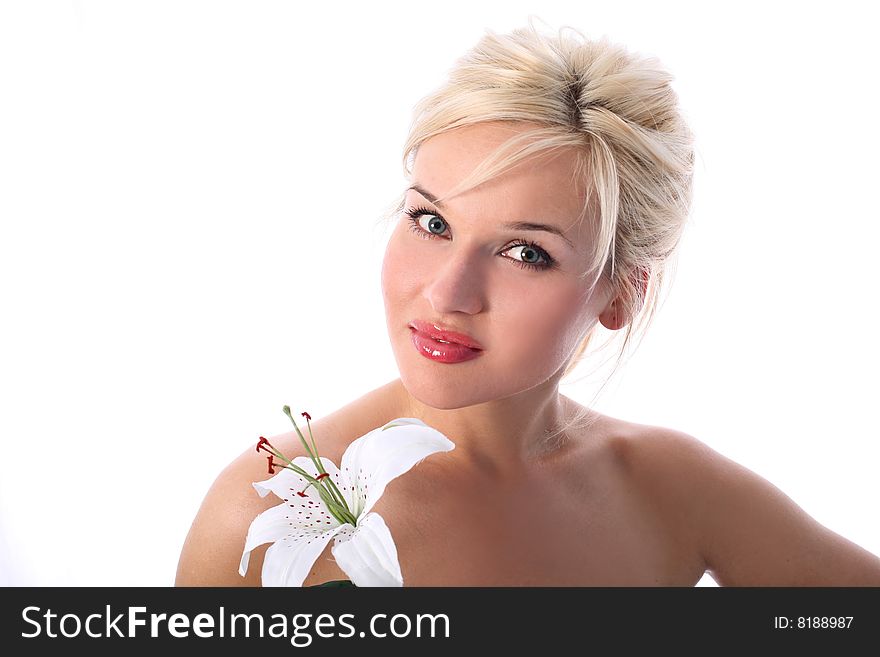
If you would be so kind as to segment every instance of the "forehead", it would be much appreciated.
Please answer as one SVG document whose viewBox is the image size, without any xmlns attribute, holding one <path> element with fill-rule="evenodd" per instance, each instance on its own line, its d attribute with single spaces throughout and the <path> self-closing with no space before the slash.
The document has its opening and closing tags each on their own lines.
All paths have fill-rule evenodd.
<svg viewBox="0 0 880 657">
<path fill-rule="evenodd" d="M 493 213 L 508 219 L 541 219 L 554 221 L 564 229 L 575 221 L 582 210 L 586 198 L 582 181 L 574 179 L 576 154 L 573 148 L 568 147 L 529 156 L 501 174 L 457 196 L 441 200 L 446 206 L 471 210 L 492 208 Z M 528 129 L 540 126 L 523 122 L 493 122 L 473 125 L 448 131 L 430 138 L 420 145 L 413 162 L 412 181 L 437 196 L 443 196 L 469 174 L 507 140 Z"/>
</svg>

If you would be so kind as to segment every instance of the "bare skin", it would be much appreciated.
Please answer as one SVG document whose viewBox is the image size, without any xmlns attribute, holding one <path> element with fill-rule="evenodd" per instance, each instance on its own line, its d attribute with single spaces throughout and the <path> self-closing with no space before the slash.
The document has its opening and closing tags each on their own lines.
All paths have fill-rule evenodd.
<svg viewBox="0 0 880 657">
<path fill-rule="evenodd" d="M 558 586 L 587 585 L 692 585 L 704 574 L 699 555 L 686 546 L 678 545 L 669 527 L 657 522 L 653 509 L 626 487 L 625 467 L 618 443 L 621 426 L 610 418 L 603 418 L 587 439 L 577 437 L 547 459 L 535 460 L 527 469 L 491 477 L 456 451 L 434 455 L 391 483 L 373 509 L 385 518 L 397 546 L 405 586 Z M 308 585 L 347 577 L 333 562 L 329 547 L 304 584 Z M 385 388 L 392 395 L 400 383 Z"/>
<path fill-rule="evenodd" d="M 639 496 L 627 483 L 625 456 L 620 449 L 624 423 L 605 417 L 594 425 L 589 436 L 576 436 L 550 458 L 533 462 L 530 469 L 489 477 L 463 455 L 453 451 L 433 455 L 390 483 L 373 510 L 382 515 L 394 538 L 405 586 L 606 585 L 693 585 L 705 571 L 693 545 L 679 545 L 677 533 L 658 520 L 648 500 Z M 271 496 L 261 505 L 249 482 L 267 478 L 265 458 L 250 450 L 234 463 L 226 477 L 234 476 L 233 490 L 220 496 L 227 501 L 216 513 L 229 514 L 230 497 L 241 505 L 223 534 L 230 538 L 223 561 L 227 564 L 223 584 L 257 584 L 266 545 L 254 551 L 246 580 L 235 572 L 248 526 L 256 513 L 279 502 Z M 339 463 L 348 442 L 396 417 L 406 416 L 400 395 L 400 379 L 376 390 L 326 419 L 311 423 L 321 454 Z M 347 577 L 332 560 L 330 543 L 303 584 L 307 586 Z M 197 583 L 203 566 L 182 557 L 178 583 Z M 294 431 L 270 439 L 289 455 L 303 453 Z M 192 534 L 183 554 L 199 549 Z M 347 426 L 347 432 L 332 431 Z"/>
<path fill-rule="evenodd" d="M 880 559 L 817 523 L 770 483 L 681 432 L 602 417 L 584 433 L 570 435 L 563 448 L 521 470 L 490 478 L 454 451 L 433 455 L 390 483 L 373 509 L 383 516 L 395 541 L 405 586 L 692 586 L 708 571 L 720 585 L 765 586 L 813 586 L 880 585 Z M 246 578 L 236 572 L 247 530 L 255 515 L 280 502 L 271 495 L 260 499 L 250 484 L 267 478 L 265 458 L 249 448 L 218 477 L 194 522 L 182 551 L 176 583 L 183 586 L 258 586 L 266 545 L 254 550 Z M 311 425 L 320 453 L 338 463 L 350 441 L 404 413 L 401 383 L 398 378 Z M 304 587 L 347 577 L 333 561 L 330 542 L 306 578 Z M 304 454 L 294 431 L 269 439 L 290 457 Z M 563 395 L 563 402 L 573 409 L 577 404 Z"/>
</svg>

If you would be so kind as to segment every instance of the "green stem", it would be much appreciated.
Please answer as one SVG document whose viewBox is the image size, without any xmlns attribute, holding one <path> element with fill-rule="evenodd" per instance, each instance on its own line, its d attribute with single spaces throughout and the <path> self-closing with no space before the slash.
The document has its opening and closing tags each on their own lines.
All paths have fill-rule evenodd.
<svg viewBox="0 0 880 657">
<path fill-rule="evenodd" d="M 292 416 L 289 406 L 285 405 L 282 410 L 291 420 L 305 450 L 315 465 L 318 472 L 324 474 L 324 470 L 322 462 L 316 458 Z"/>
<path fill-rule="evenodd" d="M 320 459 L 309 424 L 309 431 L 312 441 L 314 449 L 314 456 L 299 428 L 292 416 L 289 406 L 285 405 L 282 410 L 291 420 L 300 439 L 306 451 L 314 463 L 319 474 L 327 474 Z M 332 490 L 328 489 L 337 504 L 345 508 L 349 516 L 353 516 L 343 496 L 336 486 L 331 477 L 326 477 Z"/>
<path fill-rule="evenodd" d="M 340 504 L 350 511 L 346 502 L 342 494 L 338 489 L 331 477 L 327 476 L 325 479 L 335 492 L 339 504 Z"/>
<path fill-rule="evenodd" d="M 314 450 L 316 455 L 320 459 L 318 452 L 312 433 L 310 426 L 310 421 L 308 417 L 306 418 L 307 422 L 307 425 L 311 441 L 312 441 L 312 446 Z"/>
<path fill-rule="evenodd" d="M 304 470 L 295 464 L 278 451 L 272 448 L 271 453 L 274 456 L 282 460 L 286 463 L 285 467 L 293 470 L 302 476 L 311 483 L 318 485 L 317 480 Z"/>
<path fill-rule="evenodd" d="M 353 515 L 351 512 L 343 495 L 332 480 L 332 476 L 325 479 L 327 480 L 332 489 L 331 493 L 335 491 L 335 497 L 338 503 L 342 505 L 349 513 L 349 515 Z M 311 430 L 309 418 L 307 416 L 307 426 L 312 444 L 316 457 L 320 460 L 317 447 Z M 295 421 L 294 424 L 296 426 Z"/>
</svg>

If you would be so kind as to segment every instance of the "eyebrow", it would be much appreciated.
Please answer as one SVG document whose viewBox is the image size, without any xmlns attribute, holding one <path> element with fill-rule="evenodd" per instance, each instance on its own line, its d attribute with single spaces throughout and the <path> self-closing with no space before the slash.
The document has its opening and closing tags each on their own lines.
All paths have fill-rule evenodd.
<svg viewBox="0 0 880 657">
<path fill-rule="evenodd" d="M 530 231 L 542 231 L 554 234 L 562 238 L 572 249 L 576 249 L 574 243 L 557 227 L 552 225 L 534 222 L 517 221 L 504 224 L 501 226 L 506 229 Z M 443 209 L 444 205 L 436 200 L 436 196 L 432 194 L 418 185 L 414 184 L 408 188 L 417 192 L 427 199 L 433 204 L 439 208 Z"/>
</svg>

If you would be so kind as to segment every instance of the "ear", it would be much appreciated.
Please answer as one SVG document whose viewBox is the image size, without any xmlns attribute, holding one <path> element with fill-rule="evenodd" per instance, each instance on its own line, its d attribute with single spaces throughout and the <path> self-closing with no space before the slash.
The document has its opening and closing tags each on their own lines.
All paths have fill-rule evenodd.
<svg viewBox="0 0 880 657">
<path fill-rule="evenodd" d="M 618 330 L 626 325 L 626 313 L 622 312 L 622 299 L 618 296 L 610 302 L 599 316 L 599 320 L 604 327 L 610 330 Z"/>
<path fill-rule="evenodd" d="M 618 330 L 626 325 L 630 320 L 641 308 L 641 301 L 637 302 L 640 305 L 630 311 L 624 307 L 624 303 L 622 295 L 618 295 L 610 300 L 607 306 L 599 316 L 599 319 L 603 326 L 610 330 Z M 639 267 L 634 269 L 631 273 L 630 278 L 638 291 L 640 301 L 645 299 L 650 273 L 645 269 Z"/>
</svg>

